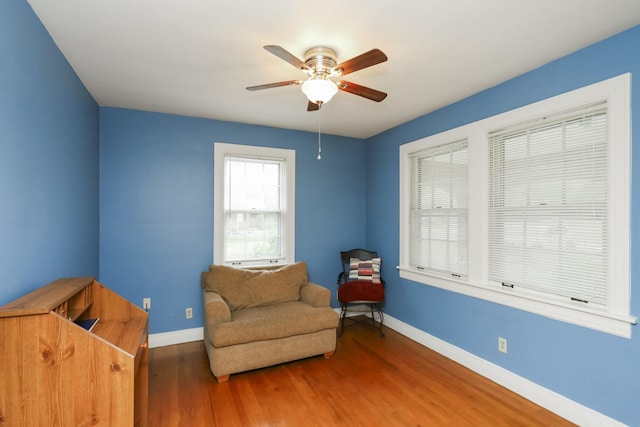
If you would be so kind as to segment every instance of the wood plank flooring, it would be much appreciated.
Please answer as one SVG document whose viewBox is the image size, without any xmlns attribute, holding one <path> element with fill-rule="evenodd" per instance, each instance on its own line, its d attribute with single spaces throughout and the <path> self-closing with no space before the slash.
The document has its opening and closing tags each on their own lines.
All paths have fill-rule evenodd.
<svg viewBox="0 0 640 427">
<path fill-rule="evenodd" d="M 567 426 L 571 423 L 386 327 L 384 339 L 372 327 L 354 326 L 339 337 L 335 355 L 329 359 L 320 356 L 245 373 L 233 374 L 227 383 L 218 384 L 211 373 L 202 341 L 150 349 L 149 410 L 149 425 L 154 427 L 199 426 L 249 427 L 260 426 L 545 426 Z"/>
</svg>

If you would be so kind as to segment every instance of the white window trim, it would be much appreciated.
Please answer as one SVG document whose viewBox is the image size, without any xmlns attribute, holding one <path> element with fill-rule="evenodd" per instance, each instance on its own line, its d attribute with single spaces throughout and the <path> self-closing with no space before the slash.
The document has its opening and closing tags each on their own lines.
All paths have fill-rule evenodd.
<svg viewBox="0 0 640 427">
<path fill-rule="evenodd" d="M 438 134 L 400 146 L 400 264 L 397 268 L 402 278 L 489 301 L 578 325 L 627 338 L 631 338 L 631 325 L 637 323 L 637 318 L 630 315 L 630 249 L 631 124 L 630 120 L 631 102 L 630 98 L 631 74 L 622 75 Z M 517 290 L 490 285 L 488 279 L 488 141 L 488 133 L 504 127 L 595 102 L 607 99 L 609 116 L 608 139 L 616 144 L 609 144 L 609 193 L 611 200 L 609 207 L 611 237 L 608 245 L 610 265 L 609 282 L 618 284 L 609 288 L 609 302 L 607 311 L 585 307 L 581 304 L 541 297 L 521 289 Z M 414 269 L 408 265 L 408 237 L 409 187 L 410 177 L 409 154 L 431 146 L 438 145 L 467 137 L 469 141 L 469 271 L 467 279 L 456 279 Z"/>
<path fill-rule="evenodd" d="M 214 142 L 214 232 L 213 263 L 217 265 L 224 265 L 224 217 L 224 158 L 228 155 L 286 159 L 286 204 L 283 233 L 284 255 L 284 260 L 280 260 L 279 264 L 290 264 L 295 263 L 295 150 Z M 250 266 L 258 266 L 259 264 L 253 262 Z"/>
</svg>

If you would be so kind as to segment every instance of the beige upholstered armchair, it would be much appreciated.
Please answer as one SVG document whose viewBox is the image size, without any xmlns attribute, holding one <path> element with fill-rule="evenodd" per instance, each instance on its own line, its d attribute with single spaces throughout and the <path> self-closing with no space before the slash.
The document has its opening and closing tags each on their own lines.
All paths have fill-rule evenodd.
<svg viewBox="0 0 640 427">
<path fill-rule="evenodd" d="M 277 268 L 255 269 L 243 269 L 212 265 L 208 272 L 203 272 L 201 281 L 204 310 L 204 341 L 210 363 L 210 369 L 219 382 L 227 381 L 230 374 L 255 369 L 322 354 L 329 358 L 336 349 L 336 331 L 339 320 L 338 314 L 330 307 L 330 290 L 308 281 L 306 263 L 300 262 Z"/>
</svg>

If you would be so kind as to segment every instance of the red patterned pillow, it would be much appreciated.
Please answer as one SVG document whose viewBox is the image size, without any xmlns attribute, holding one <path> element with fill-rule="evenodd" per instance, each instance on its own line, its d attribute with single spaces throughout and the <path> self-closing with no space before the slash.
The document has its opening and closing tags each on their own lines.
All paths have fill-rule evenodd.
<svg viewBox="0 0 640 427">
<path fill-rule="evenodd" d="M 380 274 L 381 258 L 377 257 L 370 260 L 361 260 L 357 258 L 350 258 L 349 280 L 354 280 L 369 281 L 373 283 L 381 283 Z"/>
</svg>

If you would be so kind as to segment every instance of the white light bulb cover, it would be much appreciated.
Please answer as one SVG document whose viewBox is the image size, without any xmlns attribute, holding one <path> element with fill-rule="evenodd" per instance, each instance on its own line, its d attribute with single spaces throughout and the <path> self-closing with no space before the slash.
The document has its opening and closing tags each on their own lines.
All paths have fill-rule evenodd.
<svg viewBox="0 0 640 427">
<path fill-rule="evenodd" d="M 326 103 L 337 93 L 338 89 L 337 85 L 331 80 L 322 78 L 314 78 L 312 77 L 303 83 L 302 87 L 302 91 L 312 103 L 317 103 L 319 102 Z"/>
</svg>

